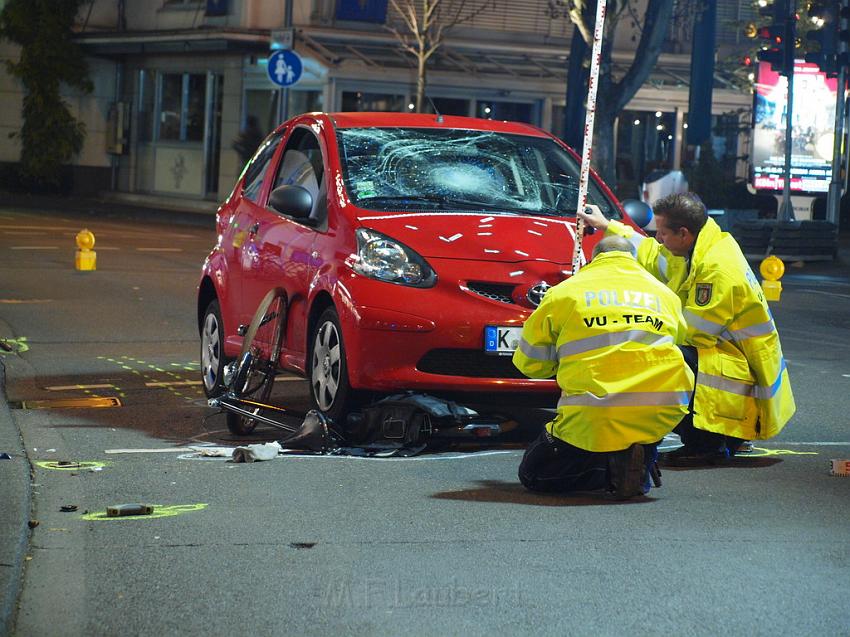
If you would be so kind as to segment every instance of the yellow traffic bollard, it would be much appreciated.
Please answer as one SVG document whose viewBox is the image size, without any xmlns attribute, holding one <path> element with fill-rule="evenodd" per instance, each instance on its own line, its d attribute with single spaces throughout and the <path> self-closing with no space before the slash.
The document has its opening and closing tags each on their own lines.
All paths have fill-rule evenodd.
<svg viewBox="0 0 850 637">
<path fill-rule="evenodd" d="M 784 275 L 785 267 L 783 261 L 774 255 L 770 255 L 761 262 L 759 270 L 763 278 L 762 287 L 765 297 L 769 301 L 779 301 L 782 289 L 781 282 L 778 280 Z"/>
<path fill-rule="evenodd" d="M 75 265 L 77 270 L 82 271 L 92 271 L 96 269 L 96 252 L 92 249 L 95 243 L 95 237 L 88 229 L 84 229 L 77 233 L 75 240 L 78 248 L 76 252 Z"/>
</svg>

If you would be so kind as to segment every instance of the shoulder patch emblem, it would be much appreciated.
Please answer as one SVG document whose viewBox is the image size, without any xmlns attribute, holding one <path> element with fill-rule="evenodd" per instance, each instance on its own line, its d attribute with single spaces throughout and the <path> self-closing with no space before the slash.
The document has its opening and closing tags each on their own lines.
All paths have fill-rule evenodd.
<svg viewBox="0 0 850 637">
<path fill-rule="evenodd" d="M 697 283 L 695 290 L 695 303 L 699 306 L 705 306 L 710 302 L 712 294 L 712 283 Z"/>
</svg>

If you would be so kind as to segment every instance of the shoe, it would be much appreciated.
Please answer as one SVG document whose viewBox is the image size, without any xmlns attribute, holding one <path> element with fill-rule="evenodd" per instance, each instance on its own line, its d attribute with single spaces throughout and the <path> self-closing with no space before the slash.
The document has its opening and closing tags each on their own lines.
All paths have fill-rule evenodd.
<svg viewBox="0 0 850 637">
<path fill-rule="evenodd" d="M 745 453 L 752 453 L 754 448 L 754 442 L 749 440 L 743 440 L 740 444 L 735 451 L 734 450 L 735 455 Z"/>
<path fill-rule="evenodd" d="M 684 446 L 670 452 L 660 453 L 658 457 L 658 464 L 662 466 L 673 467 L 723 466 L 729 463 L 729 453 L 727 449 L 717 450 L 697 450 Z"/>
<path fill-rule="evenodd" d="M 646 470 L 643 445 L 633 444 L 628 449 L 621 451 L 608 453 L 608 486 L 605 493 L 606 498 L 616 500 L 625 500 L 637 496 L 644 495 L 644 479 Z"/>
</svg>

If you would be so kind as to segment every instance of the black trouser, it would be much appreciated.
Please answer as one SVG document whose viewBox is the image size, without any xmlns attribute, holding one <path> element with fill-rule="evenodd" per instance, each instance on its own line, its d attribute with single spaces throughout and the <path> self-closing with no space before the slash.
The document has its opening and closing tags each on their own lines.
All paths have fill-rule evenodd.
<svg viewBox="0 0 850 637">
<path fill-rule="evenodd" d="M 608 486 L 607 466 L 608 462 L 608 453 L 592 452 L 574 446 L 550 435 L 545 428 L 540 435 L 526 450 L 518 471 L 520 481 L 529 490 L 547 492 L 589 491 L 603 489 Z M 644 451 L 647 467 L 656 460 L 656 444 L 644 445 Z M 649 491 L 648 469 L 644 482 L 645 493 Z"/>
<path fill-rule="evenodd" d="M 731 456 L 744 440 L 737 438 L 699 429 L 694 426 L 693 421 L 694 392 L 691 397 L 687 413 L 673 431 L 680 436 L 684 446 L 698 453 L 728 450 Z M 679 346 L 686 362 L 696 378 L 698 374 L 698 355 L 697 348 L 692 346 Z"/>
</svg>

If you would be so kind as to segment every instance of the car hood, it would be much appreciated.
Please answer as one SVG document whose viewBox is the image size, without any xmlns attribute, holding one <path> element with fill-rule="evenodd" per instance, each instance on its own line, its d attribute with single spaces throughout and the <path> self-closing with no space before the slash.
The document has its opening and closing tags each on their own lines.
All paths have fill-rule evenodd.
<svg viewBox="0 0 850 637">
<path fill-rule="evenodd" d="M 358 219 L 362 225 L 400 241 L 424 257 L 511 262 L 541 260 L 568 265 L 572 258 L 575 230 L 575 220 L 540 216 L 468 212 L 448 213 L 376 213 L 361 214 Z"/>
</svg>

